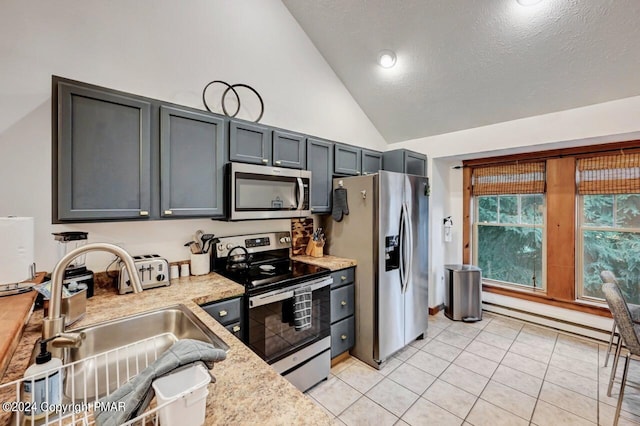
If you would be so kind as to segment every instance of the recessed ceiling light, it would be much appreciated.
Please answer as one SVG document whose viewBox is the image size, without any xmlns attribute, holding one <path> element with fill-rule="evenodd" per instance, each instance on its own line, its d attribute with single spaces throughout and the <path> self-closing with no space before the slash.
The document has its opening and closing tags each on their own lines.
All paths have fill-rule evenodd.
<svg viewBox="0 0 640 426">
<path fill-rule="evenodd" d="M 532 6 L 541 2 L 541 0 L 516 0 L 517 2 L 518 3 L 523 6 Z"/>
<path fill-rule="evenodd" d="M 381 51 L 378 57 L 378 62 L 381 67 L 386 68 L 390 68 L 394 66 L 396 62 L 396 56 L 394 52 L 389 50 L 385 50 Z"/>
</svg>

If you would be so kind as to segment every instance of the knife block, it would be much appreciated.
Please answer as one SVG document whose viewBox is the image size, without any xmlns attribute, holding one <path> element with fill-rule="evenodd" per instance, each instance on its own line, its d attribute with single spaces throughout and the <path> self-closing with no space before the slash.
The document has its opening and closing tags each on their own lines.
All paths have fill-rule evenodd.
<svg viewBox="0 0 640 426">
<path fill-rule="evenodd" d="M 316 241 L 310 240 L 308 244 L 306 249 L 306 253 L 308 256 L 317 257 L 323 257 L 323 253 L 324 241 Z"/>
</svg>

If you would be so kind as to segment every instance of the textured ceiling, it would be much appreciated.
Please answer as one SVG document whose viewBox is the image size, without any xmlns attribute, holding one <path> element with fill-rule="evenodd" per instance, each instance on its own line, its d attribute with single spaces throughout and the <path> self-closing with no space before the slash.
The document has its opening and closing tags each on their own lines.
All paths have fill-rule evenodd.
<svg viewBox="0 0 640 426">
<path fill-rule="evenodd" d="M 535 6 L 523 7 L 514 0 L 282 0 L 286 6 L 386 140 L 391 143 L 578 107 L 640 94 L 640 0 L 544 0 Z M 378 52 L 384 48 L 396 51 L 398 61 L 394 69 L 384 70 L 376 64 Z"/>
</svg>

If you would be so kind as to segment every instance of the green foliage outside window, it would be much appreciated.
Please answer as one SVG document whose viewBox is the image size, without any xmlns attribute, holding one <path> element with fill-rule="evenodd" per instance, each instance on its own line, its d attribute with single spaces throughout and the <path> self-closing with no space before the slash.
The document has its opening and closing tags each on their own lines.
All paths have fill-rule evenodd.
<svg viewBox="0 0 640 426">
<path fill-rule="evenodd" d="M 583 251 L 582 255 L 583 279 L 583 296 L 604 299 L 601 289 L 602 282 L 599 275 L 602 270 L 611 270 L 617 278 L 622 292 L 629 303 L 640 304 L 640 194 L 622 194 L 618 195 L 583 195 L 582 241 Z"/>
<path fill-rule="evenodd" d="M 542 194 L 524 194 L 519 195 L 481 196 L 475 198 L 478 204 L 477 221 L 477 262 L 482 271 L 484 278 L 531 287 L 540 288 L 544 286 L 542 269 L 543 265 L 542 257 L 543 236 L 544 198 Z"/>
</svg>

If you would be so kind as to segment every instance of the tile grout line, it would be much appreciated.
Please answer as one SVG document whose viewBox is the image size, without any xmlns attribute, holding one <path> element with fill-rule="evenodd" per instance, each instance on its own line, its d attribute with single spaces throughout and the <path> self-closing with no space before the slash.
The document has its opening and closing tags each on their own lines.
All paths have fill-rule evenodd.
<svg viewBox="0 0 640 426">
<path fill-rule="evenodd" d="M 446 369 L 446 367 L 438 376 L 434 376 L 435 380 L 420 394 L 419 394 L 417 399 L 405 410 L 399 418 L 399 420 L 402 420 L 402 417 L 418 402 L 433 384 L 437 381 L 441 374 L 443 374 Z M 430 339 L 432 340 L 436 340 L 436 337 L 448 328 L 451 324 L 441 329 L 437 335 Z M 440 408 L 449 413 L 457 418 L 459 418 L 459 417 L 444 408 L 439 406 L 436 404 L 433 405 L 435 405 Z M 412 366 L 412 367 L 431 375 L 430 373 L 426 372 L 423 370 L 410 364 L 408 365 Z M 389 379 L 393 381 L 399 385 L 404 387 L 403 385 L 395 381 L 391 378 Z M 403 361 L 401 365 L 407 363 L 408 359 Z M 437 355 L 429 354 L 438 358 L 442 359 L 442 358 L 435 356 Z M 449 367 L 452 363 L 452 361 L 449 362 Z M 417 351 L 421 351 L 423 349 L 417 349 Z M 426 400 L 433 404 L 430 400 L 424 399 Z M 399 365 L 396 369 L 400 367 Z M 442 327 L 437 327 L 440 328 Z"/>
<path fill-rule="evenodd" d="M 552 405 L 557 408 L 589 422 L 593 424 L 593 422 L 587 418 L 558 406 L 554 403 L 543 400 L 543 402 Z M 537 406 L 540 399 L 540 395 L 542 391 L 548 371 L 551 366 L 551 357 L 545 370 L 545 374 L 543 378 L 543 382 L 535 405 Z M 562 386 L 549 381 L 547 382 L 579 395 L 584 396 L 584 395 Z M 554 346 L 552 353 L 552 358 L 556 348 L 557 347 L 558 339 L 560 335 L 558 334 L 555 339 Z M 598 423 L 599 419 L 598 413 L 599 411 L 599 402 L 600 401 L 596 400 L 597 410 L 597 414 L 596 418 Z M 559 369 L 564 370 L 563 368 L 557 367 Z M 569 358 L 574 359 L 576 358 L 570 357 L 566 357 Z M 564 371 L 572 372 L 568 370 Z M 580 376 L 582 376 L 578 374 L 574 373 Z M 535 406 L 534 409 L 535 412 Z"/>
<path fill-rule="evenodd" d="M 380 374 L 383 376 L 380 381 L 382 381 L 386 378 L 415 395 L 418 395 L 417 399 L 398 415 L 390 411 L 381 404 L 370 398 L 364 393 L 359 391 L 336 375 L 332 376 L 356 391 L 359 395 L 355 402 L 351 404 L 334 417 L 334 420 L 342 422 L 340 418 L 345 412 L 364 397 L 378 406 L 397 419 L 394 424 L 404 421 L 402 417 L 409 411 L 423 398 L 433 404 L 430 400 L 424 398 L 424 394 L 428 391 L 437 380 L 442 380 L 441 378 L 445 371 L 453 365 L 461 368 L 465 367 L 453 363 L 465 352 L 480 357 L 489 361 L 496 362 L 494 359 L 486 358 L 473 352 L 466 351 L 469 346 L 475 341 L 479 342 L 497 349 L 504 350 L 504 354 L 500 357 L 496 368 L 480 392 L 478 396 L 474 395 L 475 400 L 462 422 L 470 422 L 467 420 L 480 398 L 488 404 L 495 405 L 481 397 L 489 384 L 495 376 L 496 372 L 501 365 L 507 366 L 502 363 L 507 355 L 517 341 L 518 337 L 523 333 L 530 334 L 537 337 L 544 338 L 544 334 L 538 335 L 535 333 L 529 333 L 524 329 L 528 322 L 523 322 L 518 320 L 514 320 L 521 325 L 515 336 L 506 349 L 502 347 L 481 340 L 477 340 L 481 333 L 485 331 L 491 335 L 507 339 L 509 338 L 485 329 L 493 322 L 493 318 L 500 318 L 500 316 L 495 317 L 491 317 L 485 326 L 481 328 L 475 328 L 476 333 L 473 338 L 449 328 L 457 323 L 448 324 L 445 328 L 440 326 L 444 323 L 440 321 L 432 325 L 432 329 L 440 330 L 432 337 L 425 336 L 426 342 L 420 348 L 412 346 L 414 350 L 412 355 L 409 356 L 404 360 L 397 359 L 401 362 L 386 374 Z M 447 362 L 447 366 L 436 376 L 434 380 L 420 395 L 395 380 L 389 376 L 396 370 L 405 364 L 422 371 L 427 374 L 434 376 L 429 373 L 407 362 L 413 356 L 420 351 L 424 352 L 430 355 Z M 561 342 L 560 335 L 566 335 L 574 338 L 575 336 L 569 334 L 561 333 L 554 329 L 546 327 L 535 327 L 544 330 L 551 330 L 555 335 L 553 339 L 553 345 L 551 350 L 551 354 L 547 362 L 545 362 L 545 368 L 540 388 L 537 393 L 530 418 L 527 422 L 531 425 L 534 424 L 532 420 L 537 407 L 538 407 L 543 386 L 545 382 L 556 384 L 546 380 L 551 366 L 551 361 Z M 438 355 L 423 349 L 432 341 L 449 346 L 461 351 L 451 361 L 442 358 Z M 600 409 L 600 373 L 599 368 L 601 355 L 600 352 L 600 344 L 592 339 L 579 339 L 595 345 L 597 350 L 597 368 L 598 376 L 595 381 L 597 388 L 596 396 L 597 410 L 597 420 L 599 423 L 601 414 Z M 436 338 L 442 333 L 446 331 L 459 336 L 470 338 L 469 342 L 465 344 L 463 349 Z M 512 386 L 498 382 L 498 383 L 515 391 L 520 392 L 527 396 L 532 397 L 531 395 L 520 391 Z M 573 392 L 588 398 L 587 396 L 561 385 L 556 385 L 568 391 Z M 526 419 L 500 406 L 495 406 L 526 421 Z M 459 418 L 456 414 L 436 404 L 434 405 L 456 417 Z M 563 355 L 570 359 L 587 362 L 584 359 L 566 355 Z M 456 385 L 445 381 L 445 383 L 463 391 L 468 392 L 464 389 Z M 515 371 L 539 379 L 537 376 L 533 376 L 526 372 L 521 371 L 516 368 Z M 586 377 L 569 370 L 565 370 L 558 367 L 558 369 L 566 371 L 570 373 L 576 374 L 581 377 Z M 324 405 L 312 397 L 313 400 L 328 411 Z M 366 391 L 368 392 L 380 383 L 379 381 Z M 554 403 L 550 404 L 560 409 L 566 411 L 563 407 L 558 407 Z M 341 373 L 354 365 L 350 365 L 340 372 Z M 578 417 L 591 422 L 591 421 L 577 414 Z M 567 342 L 571 348 L 571 342 Z M 507 328 L 512 328 L 505 325 L 503 326 Z M 526 356 L 523 356 L 528 359 L 532 359 Z M 536 359 L 531 360 L 540 362 Z M 567 411 L 571 414 L 576 415 L 569 411 Z M 514 352 L 512 353 L 520 355 Z"/>
<path fill-rule="evenodd" d="M 478 400 L 482 399 L 483 401 L 495 406 L 494 404 L 481 398 L 481 397 L 484 392 L 491 381 L 497 370 L 508 353 L 510 349 L 516 341 L 521 332 L 524 327 L 524 324 L 518 331 L 518 332 L 511 343 L 498 363 L 498 365 L 490 377 L 483 389 L 478 396 L 475 401 L 464 420 L 466 422 L 472 424 L 468 419 L 469 416 L 473 409 L 477 404 Z M 523 418 L 501 407 L 497 407 L 512 414 L 516 417 Z M 534 405 L 534 409 L 531 414 L 531 417 L 528 421 L 530 424 L 533 417 L 533 413 L 535 410 L 535 403 Z M 512 389 L 516 390 L 516 389 L 509 387 Z"/>
<path fill-rule="evenodd" d="M 553 348 L 551 354 L 551 356 L 546 364 L 545 372 L 542 378 L 542 382 L 535 401 L 534 407 L 530 421 L 531 423 L 533 422 L 533 418 L 536 411 L 536 409 L 540 400 L 540 396 L 545 383 L 545 378 L 548 372 L 549 367 L 551 364 L 551 359 L 553 356 L 557 342 L 558 338 L 558 335 L 555 336 Z"/>
</svg>

